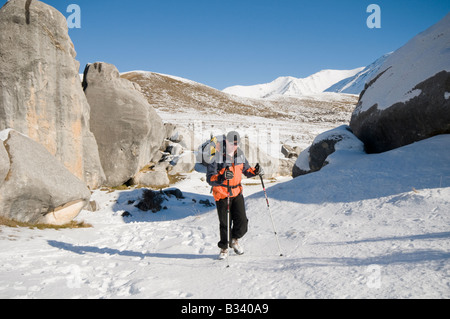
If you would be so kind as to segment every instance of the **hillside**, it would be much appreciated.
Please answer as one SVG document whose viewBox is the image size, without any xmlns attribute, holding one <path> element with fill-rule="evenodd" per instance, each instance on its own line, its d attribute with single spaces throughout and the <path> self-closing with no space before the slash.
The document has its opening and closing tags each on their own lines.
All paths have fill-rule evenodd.
<svg viewBox="0 0 450 319">
<path fill-rule="evenodd" d="M 120 74 L 122 77 L 139 84 L 145 97 L 154 108 L 162 112 L 179 112 L 186 113 L 192 111 L 201 112 L 207 114 L 231 114 L 256 116 L 268 118 L 280 118 L 301 119 L 307 122 L 316 122 L 318 117 L 322 117 L 332 113 L 336 121 L 341 121 L 348 111 L 352 111 L 357 101 L 355 97 L 335 94 L 309 96 L 305 97 L 285 97 L 274 101 L 267 100 L 237 97 L 193 81 L 173 76 L 150 72 L 133 71 Z M 326 121 L 333 120 L 326 117 Z M 343 117 L 341 113 L 346 113 Z"/>
<path fill-rule="evenodd" d="M 226 94 L 207 86 L 184 79 L 156 73 L 148 72 L 128 72 L 121 74 L 121 77 L 137 83 L 141 86 L 142 92 L 151 106 L 160 111 L 167 112 L 189 112 L 191 111 L 204 113 L 208 113 L 212 112 L 218 114 L 222 113 L 246 115 L 253 115 L 258 111 L 262 116 L 269 117 L 276 117 L 280 115 L 272 110 L 267 108 L 262 107 L 257 109 L 244 101 L 240 101 L 236 99 L 230 99 Z"/>
<path fill-rule="evenodd" d="M 197 121 L 201 121 L 202 129 L 204 136 L 209 137 L 210 132 L 222 132 L 230 127 L 247 129 L 252 127 L 257 129 L 271 127 L 279 131 L 283 141 L 304 147 L 313 140 L 314 136 L 321 132 L 349 122 L 351 115 L 357 103 L 357 96 L 351 95 L 331 93 L 324 93 L 299 97 L 287 97 L 281 96 L 276 99 L 257 99 L 245 98 L 225 93 L 197 82 L 169 75 L 143 71 L 133 71 L 120 74 L 121 76 L 140 85 L 141 91 L 147 99 L 150 105 L 155 108 L 164 121 L 190 126 Z"/>
</svg>

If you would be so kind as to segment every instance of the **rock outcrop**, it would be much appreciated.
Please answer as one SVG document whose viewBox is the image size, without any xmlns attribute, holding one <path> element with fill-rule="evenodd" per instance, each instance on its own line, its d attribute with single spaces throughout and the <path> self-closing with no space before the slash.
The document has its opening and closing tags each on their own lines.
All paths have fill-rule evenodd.
<svg viewBox="0 0 450 319">
<path fill-rule="evenodd" d="M 62 225 L 67 223 L 77 216 L 82 209 L 89 203 L 90 192 L 85 183 L 76 177 L 41 145 L 20 133 L 14 130 L 2 130 L 0 134 L 0 215 L 13 220 L 34 224 L 49 224 Z"/>
<path fill-rule="evenodd" d="M 181 125 L 177 125 L 169 123 L 165 123 L 166 134 L 165 138 L 171 142 L 179 144 L 184 150 L 191 151 L 196 151 L 202 142 L 200 138 L 196 136 L 195 132 L 191 129 L 187 127 Z"/>
<path fill-rule="evenodd" d="M 120 77 L 116 67 L 106 63 L 94 63 L 86 66 L 84 73 L 83 85 L 85 93 L 91 109 L 91 129 L 97 141 L 101 161 L 106 177 L 106 186 L 118 186 L 130 180 L 143 168 L 147 165 L 157 156 L 165 135 L 165 129 L 161 119 L 140 92 L 138 85 Z"/>
<path fill-rule="evenodd" d="M 104 177 L 98 154 L 96 141 L 89 127 L 90 110 L 79 80 L 79 62 L 75 61 L 76 52 L 69 36 L 66 19 L 59 11 L 37 0 L 10 0 L 0 10 L 0 130 L 12 128 L 28 136 L 35 141 L 41 144 L 65 166 L 73 174 L 84 181 L 92 188 L 97 188 L 103 183 Z"/>
<path fill-rule="evenodd" d="M 330 130 L 319 135 L 315 138 L 311 146 L 301 152 L 292 170 L 292 175 L 294 178 L 299 176 L 318 171 L 329 163 L 327 158 L 336 151 L 341 151 L 364 152 L 364 145 L 352 132 L 349 126 L 344 125 L 331 130 Z"/>
<path fill-rule="evenodd" d="M 352 116 L 350 126 L 357 137 L 363 141 L 367 152 L 376 153 L 387 151 L 396 148 L 440 134 L 450 133 L 450 14 L 446 15 L 441 21 L 415 37 L 388 57 L 376 75 L 369 81 L 361 95 L 357 106 Z"/>
</svg>

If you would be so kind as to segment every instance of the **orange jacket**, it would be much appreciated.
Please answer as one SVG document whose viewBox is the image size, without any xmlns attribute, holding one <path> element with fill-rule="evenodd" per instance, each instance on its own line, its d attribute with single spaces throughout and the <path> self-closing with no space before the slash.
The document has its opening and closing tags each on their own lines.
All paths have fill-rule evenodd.
<svg viewBox="0 0 450 319">
<path fill-rule="evenodd" d="M 229 193 L 228 190 L 228 181 L 224 179 L 224 174 L 227 168 L 234 173 L 233 179 L 229 180 L 230 193 L 230 197 L 237 197 L 243 190 L 241 183 L 243 173 L 247 177 L 252 177 L 256 176 L 254 168 L 250 166 L 242 151 L 238 148 L 232 159 L 229 155 L 224 155 L 222 152 L 218 153 L 207 167 L 207 181 L 213 188 L 213 194 L 215 201 L 227 198 Z"/>
</svg>

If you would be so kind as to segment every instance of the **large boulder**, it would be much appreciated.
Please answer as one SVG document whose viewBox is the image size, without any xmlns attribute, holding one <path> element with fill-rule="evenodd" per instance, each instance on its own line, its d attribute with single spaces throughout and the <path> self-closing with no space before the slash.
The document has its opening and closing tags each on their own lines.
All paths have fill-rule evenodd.
<svg viewBox="0 0 450 319">
<path fill-rule="evenodd" d="M 450 133 L 450 14 L 447 14 L 441 21 L 415 37 L 388 57 L 378 72 L 367 84 L 352 115 L 350 126 L 355 134 L 364 142 L 367 152 L 372 153 L 383 152 L 440 134 Z"/>
<path fill-rule="evenodd" d="M 323 167 L 329 164 L 329 160 L 328 159 L 330 155 L 337 151 L 344 152 L 342 151 L 351 152 L 364 152 L 364 145 L 352 132 L 349 126 L 343 125 L 336 128 L 319 134 L 314 140 L 311 146 L 301 152 L 292 169 L 292 175 L 294 178 L 299 176 L 318 171 Z"/>
<path fill-rule="evenodd" d="M 189 173 L 194 170 L 196 163 L 196 157 L 194 152 L 188 151 L 186 151 L 181 154 L 174 157 L 172 161 L 169 163 L 171 164 L 168 168 L 168 174 L 171 175 L 176 175 L 180 174 Z"/>
<path fill-rule="evenodd" d="M 76 53 L 72 42 L 69 37 L 66 19 L 59 11 L 37 0 L 10 0 L 0 10 L 0 130 L 11 128 L 23 133 L 42 145 L 63 164 L 73 174 L 84 181 L 92 188 L 97 188 L 102 184 L 104 177 L 94 136 L 90 131 L 89 122 L 90 110 L 79 80 L 79 62 L 75 61 Z"/>
<path fill-rule="evenodd" d="M 162 121 L 156 112 L 148 103 L 139 90 L 138 85 L 120 77 L 117 68 L 113 65 L 105 63 L 94 63 L 86 66 L 84 73 L 83 85 L 86 96 L 91 107 L 91 129 L 97 140 L 101 162 L 106 176 L 106 186 L 118 186 L 132 179 L 138 172 L 152 161 L 155 156 L 159 155 L 159 150 L 165 136 L 165 129 Z"/>
<path fill-rule="evenodd" d="M 5 130 L 0 133 L 0 215 L 13 220 L 35 224 L 49 224 L 62 225 L 69 222 L 78 215 L 81 210 L 89 203 L 90 192 L 86 184 L 69 172 L 66 167 L 47 151 L 43 146 L 14 130 Z"/>
<path fill-rule="evenodd" d="M 162 188 L 170 186 L 170 181 L 166 169 L 146 169 L 148 170 L 143 170 L 139 172 L 134 176 L 133 180 L 133 184 L 140 186 L 155 188 Z"/>
</svg>

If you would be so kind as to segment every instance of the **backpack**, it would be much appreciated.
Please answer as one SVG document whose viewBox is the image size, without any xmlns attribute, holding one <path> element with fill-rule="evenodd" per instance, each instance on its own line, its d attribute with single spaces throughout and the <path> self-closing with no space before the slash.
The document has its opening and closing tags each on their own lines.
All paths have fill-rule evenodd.
<svg viewBox="0 0 450 319">
<path fill-rule="evenodd" d="M 216 136 L 211 135 L 211 139 L 203 144 L 202 143 L 201 150 L 201 160 L 202 164 L 206 166 L 212 162 L 215 157 L 222 153 L 223 148 L 224 150 L 225 136 L 222 135 Z"/>
</svg>

